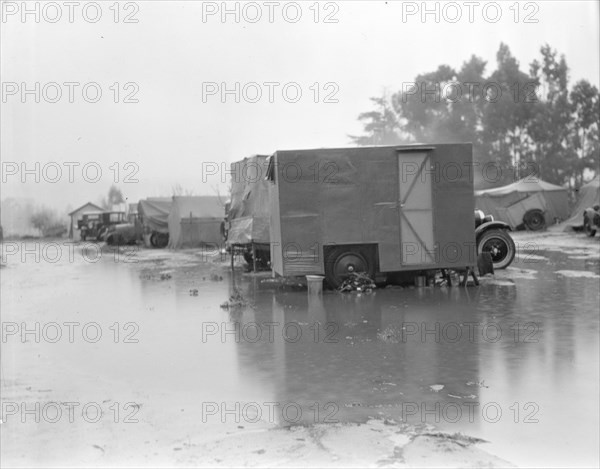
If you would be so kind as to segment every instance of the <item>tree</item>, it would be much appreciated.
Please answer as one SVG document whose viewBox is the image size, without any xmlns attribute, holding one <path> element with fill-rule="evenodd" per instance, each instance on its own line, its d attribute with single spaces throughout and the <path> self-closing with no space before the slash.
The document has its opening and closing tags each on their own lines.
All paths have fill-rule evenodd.
<svg viewBox="0 0 600 469">
<path fill-rule="evenodd" d="M 490 162 L 500 165 L 503 177 L 495 182 L 502 184 L 511 182 L 515 176 L 523 178 L 533 172 L 549 182 L 579 186 L 590 171 L 597 172 L 600 161 L 600 106 L 598 89 L 585 80 L 578 81 L 569 91 L 569 71 L 566 58 L 546 44 L 540 48 L 540 58 L 533 61 L 527 72 L 523 71 L 507 45 L 501 43 L 496 56 L 496 69 L 485 78 L 486 62 L 473 55 L 458 71 L 447 65 L 440 65 L 434 71 L 417 75 L 413 83 L 405 83 L 389 100 L 385 97 L 371 99 L 377 109 L 358 115 L 364 126 L 365 135 L 350 137 L 359 145 L 394 143 L 405 141 L 436 142 L 473 142 L 474 160 L 481 165 Z M 483 184 L 475 178 L 476 187 Z"/>
<path fill-rule="evenodd" d="M 100 205 L 103 209 L 107 210 L 111 210 L 114 206 L 125 202 L 125 198 L 124 198 L 120 189 L 116 185 L 112 185 L 109 189 L 107 197 L 100 200 Z"/>
<path fill-rule="evenodd" d="M 112 185 L 109 190 L 108 195 L 108 202 L 111 206 L 113 205 L 117 205 L 125 202 L 125 200 L 120 189 L 114 185 Z"/>
<path fill-rule="evenodd" d="M 50 209 L 45 207 L 41 207 L 32 214 L 30 221 L 33 227 L 39 230 L 44 237 L 51 236 L 62 236 L 67 230 L 64 222 L 59 218 L 55 212 Z"/>
<path fill-rule="evenodd" d="M 535 62 L 531 68 L 538 73 L 537 80 L 541 87 L 540 100 L 532 107 L 533 111 L 527 125 L 527 132 L 532 140 L 531 158 L 537 167 L 541 178 L 559 185 L 569 182 L 577 155 L 575 150 L 572 146 L 572 106 L 569 101 L 568 82 L 568 68 L 564 55 L 557 61 L 557 52 L 547 44 L 541 47 L 542 63 Z"/>
<path fill-rule="evenodd" d="M 503 169 L 501 183 L 508 183 L 514 181 L 515 176 L 519 177 L 519 171 L 529 157 L 529 139 L 526 129 L 527 123 L 531 117 L 533 107 L 537 101 L 535 93 L 537 81 L 520 70 L 520 64 L 511 53 L 508 46 L 501 43 L 496 56 L 497 68 L 486 81 L 485 88 L 489 91 L 485 97 L 484 113 L 482 121 L 482 139 L 486 145 L 486 160 L 494 162 Z"/>
<path fill-rule="evenodd" d="M 583 184 L 584 174 L 587 169 L 597 174 L 600 161 L 599 157 L 600 151 L 600 147 L 598 137 L 600 109 L 600 102 L 598 89 L 586 80 L 580 80 L 574 86 L 570 94 L 573 116 L 573 133 L 571 142 L 577 154 L 577 159 L 574 164 L 572 170 L 575 187 L 579 187 Z"/>
<path fill-rule="evenodd" d="M 400 131 L 401 128 L 399 119 L 387 97 L 373 97 L 369 99 L 375 104 L 375 110 L 362 113 L 357 117 L 363 124 L 366 135 L 360 136 L 355 136 L 349 135 L 350 139 L 357 145 L 377 145 L 396 144 L 407 140 L 408 136 L 403 136 Z"/>
<path fill-rule="evenodd" d="M 31 223 L 33 227 L 37 229 L 43 234 L 46 230 L 52 223 L 53 215 L 51 211 L 47 209 L 40 209 L 34 213 L 31 217 Z"/>
</svg>

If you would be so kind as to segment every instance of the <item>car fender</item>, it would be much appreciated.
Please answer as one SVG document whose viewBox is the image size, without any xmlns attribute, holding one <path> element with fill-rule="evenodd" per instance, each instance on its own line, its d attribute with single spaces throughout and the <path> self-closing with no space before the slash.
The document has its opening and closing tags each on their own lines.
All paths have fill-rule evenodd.
<svg viewBox="0 0 600 469">
<path fill-rule="evenodd" d="M 487 222 L 482 224 L 476 228 L 475 233 L 477 240 L 485 232 L 491 229 L 504 229 L 510 231 L 512 231 L 511 227 L 507 223 L 500 221 L 493 221 Z"/>
</svg>

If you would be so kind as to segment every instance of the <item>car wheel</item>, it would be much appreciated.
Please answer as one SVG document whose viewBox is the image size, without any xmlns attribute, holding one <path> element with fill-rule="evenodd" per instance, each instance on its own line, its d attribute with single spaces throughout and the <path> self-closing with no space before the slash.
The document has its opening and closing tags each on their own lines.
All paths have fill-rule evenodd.
<svg viewBox="0 0 600 469">
<path fill-rule="evenodd" d="M 493 229 L 484 232 L 477 241 L 477 252 L 480 254 L 487 252 L 491 254 L 494 269 L 503 269 L 509 266 L 512 262 L 516 253 L 516 247 L 512 238 L 506 230 L 497 229 Z"/>
<path fill-rule="evenodd" d="M 164 248 L 166 247 L 168 243 L 169 237 L 168 233 L 153 233 L 151 237 L 151 243 L 154 247 L 159 248 Z"/>
<path fill-rule="evenodd" d="M 325 276 L 328 284 L 334 289 L 338 288 L 351 273 L 366 273 L 370 278 L 374 278 L 374 262 L 361 249 L 353 247 L 340 247 L 332 248 L 328 253 L 325 260 Z"/>
<path fill-rule="evenodd" d="M 243 257 L 245 261 L 249 266 L 253 266 L 253 257 L 252 252 L 246 251 L 243 253 Z"/>
<path fill-rule="evenodd" d="M 592 226 L 588 218 L 584 218 L 584 231 L 588 237 L 594 237 L 596 233 L 596 230 L 592 228 Z"/>
<path fill-rule="evenodd" d="M 536 210 L 531 210 L 526 213 L 523 218 L 523 221 L 526 227 L 531 231 L 538 231 L 543 230 L 546 226 L 545 218 L 544 214 L 541 210 L 535 209 Z"/>
</svg>

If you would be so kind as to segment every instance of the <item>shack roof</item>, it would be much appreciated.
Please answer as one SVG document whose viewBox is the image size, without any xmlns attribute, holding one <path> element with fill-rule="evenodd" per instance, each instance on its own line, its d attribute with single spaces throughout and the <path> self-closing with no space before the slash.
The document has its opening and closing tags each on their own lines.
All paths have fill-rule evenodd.
<svg viewBox="0 0 600 469">
<path fill-rule="evenodd" d="M 67 214 L 70 216 L 89 206 L 90 209 L 89 212 L 97 211 L 95 212 L 102 212 L 105 210 L 103 209 L 97 205 L 90 202 L 84 204 L 76 209 Z"/>
</svg>

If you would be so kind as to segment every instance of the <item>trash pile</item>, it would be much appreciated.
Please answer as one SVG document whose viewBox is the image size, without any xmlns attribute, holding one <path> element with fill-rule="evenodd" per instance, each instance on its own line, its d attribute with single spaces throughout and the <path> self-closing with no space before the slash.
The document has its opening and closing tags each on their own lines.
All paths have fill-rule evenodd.
<svg viewBox="0 0 600 469">
<path fill-rule="evenodd" d="M 349 276 L 338 288 L 338 292 L 344 292 L 353 291 L 369 293 L 377 287 L 374 282 L 369 276 L 364 273 L 359 273 L 353 272 L 349 274 Z"/>
<path fill-rule="evenodd" d="M 228 301 L 221 304 L 220 306 L 222 309 L 239 308 L 247 306 L 247 302 L 243 295 L 236 289 L 233 295 L 231 295 Z"/>
</svg>

